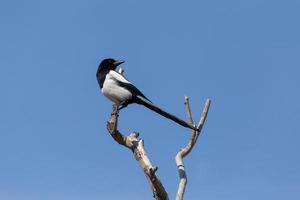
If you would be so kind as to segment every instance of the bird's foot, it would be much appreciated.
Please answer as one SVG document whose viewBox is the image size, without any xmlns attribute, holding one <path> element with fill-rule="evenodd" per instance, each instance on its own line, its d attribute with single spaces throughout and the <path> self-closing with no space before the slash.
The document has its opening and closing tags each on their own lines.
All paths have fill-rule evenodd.
<svg viewBox="0 0 300 200">
<path fill-rule="evenodd" d="M 118 107 L 120 107 L 116 104 L 113 105 L 113 110 L 111 114 L 112 115 L 118 115 L 119 110 Z"/>
</svg>

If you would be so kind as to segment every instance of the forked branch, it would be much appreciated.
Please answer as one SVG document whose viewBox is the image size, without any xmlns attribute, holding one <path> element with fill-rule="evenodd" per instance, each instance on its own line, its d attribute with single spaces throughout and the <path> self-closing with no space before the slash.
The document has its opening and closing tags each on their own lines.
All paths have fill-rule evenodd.
<svg viewBox="0 0 300 200">
<path fill-rule="evenodd" d="M 207 99 L 203 110 L 202 115 L 198 123 L 197 127 L 200 131 L 195 131 L 193 130 L 191 137 L 187 145 L 178 152 L 175 158 L 179 174 L 180 181 L 179 182 L 178 190 L 176 196 L 176 200 L 182 200 L 183 198 L 187 182 L 187 177 L 185 167 L 183 160 L 183 158 L 189 154 L 195 145 L 200 134 L 205 121 L 208 113 L 211 101 L 210 99 Z M 193 121 L 188 97 L 185 97 L 185 102 L 186 110 L 188 117 L 190 123 L 194 124 Z"/>
<path fill-rule="evenodd" d="M 118 106 L 113 106 L 111 117 L 107 124 L 108 131 L 114 140 L 132 151 L 141 168 L 142 168 L 147 179 L 151 187 L 153 193 L 153 197 L 157 200 L 168 200 L 169 198 L 167 193 L 165 189 L 160 180 L 156 174 L 157 168 L 152 165 L 144 147 L 144 141 L 139 138 L 139 133 L 134 132 L 126 136 L 119 132 L 118 127 Z M 187 182 L 187 178 L 185 168 L 183 161 L 183 158 L 188 155 L 194 146 L 200 134 L 206 118 L 210 105 L 211 101 L 207 98 L 203 111 L 202 115 L 197 126 L 199 131 L 193 131 L 190 139 L 186 147 L 185 147 L 178 152 L 176 156 L 176 163 L 178 168 L 180 180 L 178 189 L 176 197 L 176 200 L 182 200 Z M 185 105 L 189 123 L 194 125 L 193 121 L 188 97 L 185 97 Z"/>
</svg>

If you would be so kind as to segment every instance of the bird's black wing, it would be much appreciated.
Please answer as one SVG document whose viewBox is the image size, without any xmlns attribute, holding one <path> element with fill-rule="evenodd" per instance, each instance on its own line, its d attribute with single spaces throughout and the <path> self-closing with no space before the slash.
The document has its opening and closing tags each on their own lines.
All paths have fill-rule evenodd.
<svg viewBox="0 0 300 200">
<path fill-rule="evenodd" d="M 137 96 L 140 96 L 151 102 L 141 91 L 132 84 L 131 83 L 127 83 L 117 80 L 116 81 L 120 87 L 122 87 L 126 89 L 132 93 L 133 94 L 133 98 Z M 135 100 L 133 99 L 132 99 L 133 101 Z M 134 102 L 137 103 L 139 102 Z M 130 101 L 129 103 L 131 103 Z"/>
</svg>

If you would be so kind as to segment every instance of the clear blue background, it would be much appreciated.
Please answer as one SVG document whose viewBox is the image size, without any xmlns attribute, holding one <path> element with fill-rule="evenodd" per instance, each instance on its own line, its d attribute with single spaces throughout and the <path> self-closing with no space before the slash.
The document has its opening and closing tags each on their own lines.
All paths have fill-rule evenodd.
<svg viewBox="0 0 300 200">
<path fill-rule="evenodd" d="M 206 97 L 212 98 L 212 106 L 206 123 L 195 149 L 185 161 L 189 180 L 185 199 L 230 200 L 266 199 L 279 200 L 283 199 L 296 200 L 300 199 L 300 130 L 299 126 L 300 112 L 300 69 L 300 26 L 300 2 L 296 0 L 243 0 L 160 1 L 142 2 L 137 0 L 121 1 L 78 1 L 38 0 L 20 1 L 15 0 L 5 1 L 1 0 L 0 8 L 0 199 L 5 200 L 94 200 L 98 199 L 113 200 L 123 199 L 128 200 L 152 199 L 152 195 L 143 173 L 135 161 L 131 152 L 116 144 L 106 132 L 106 122 L 110 115 L 111 103 L 101 95 L 94 73 L 101 59 L 108 57 L 127 60 L 122 66 L 128 79 L 137 85 L 153 102 L 182 118 L 186 118 L 183 102 L 183 95 L 189 95 L 195 121 L 199 118 Z M 154 165 L 159 166 L 158 174 L 165 185 L 172 199 L 177 189 L 178 178 L 174 157 L 178 149 L 184 145 L 188 139 L 190 131 L 175 124 L 140 106 L 132 105 L 122 111 L 120 118 L 120 130 L 125 133 L 139 131 Z"/>
</svg>

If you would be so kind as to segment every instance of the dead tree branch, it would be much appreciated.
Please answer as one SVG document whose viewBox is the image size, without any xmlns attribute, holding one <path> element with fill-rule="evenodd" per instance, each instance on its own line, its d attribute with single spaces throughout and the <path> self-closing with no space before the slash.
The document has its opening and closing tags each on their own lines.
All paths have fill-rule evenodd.
<svg viewBox="0 0 300 200">
<path fill-rule="evenodd" d="M 134 132 L 126 136 L 119 132 L 118 127 L 118 106 L 113 106 L 111 117 L 107 124 L 108 131 L 114 140 L 132 151 L 141 168 L 142 168 L 147 179 L 151 187 L 153 193 L 153 197 L 157 200 L 168 200 L 169 198 L 167 193 L 165 189 L 160 180 L 156 174 L 157 168 L 152 165 L 144 147 L 144 140 L 140 139 L 138 133 Z M 193 130 L 191 137 L 187 145 L 178 152 L 175 158 L 179 174 L 180 179 L 178 189 L 176 196 L 176 200 L 183 200 L 183 198 L 187 182 L 187 177 L 184 163 L 183 158 L 189 154 L 193 148 L 200 134 L 208 113 L 211 101 L 210 99 L 207 99 L 203 110 L 202 115 L 197 125 L 198 131 Z M 185 97 L 185 106 L 188 118 L 189 123 L 194 124 L 191 111 L 188 97 Z"/>
<path fill-rule="evenodd" d="M 113 110 L 111 114 L 111 117 L 107 124 L 107 127 L 108 131 L 115 141 L 131 150 L 133 152 L 136 159 L 139 163 L 140 167 L 142 168 L 149 183 L 151 187 L 153 193 L 153 197 L 157 200 L 169 200 L 168 195 L 163 186 L 160 180 L 156 174 L 155 174 L 158 168 L 153 166 L 150 161 L 148 157 L 145 149 L 143 140 L 139 138 L 139 134 L 134 132 L 127 136 L 125 136 L 121 133 L 119 132 L 117 127 L 118 123 L 118 110 L 117 106 L 113 106 Z"/>
<path fill-rule="evenodd" d="M 203 110 L 202 115 L 197 126 L 198 130 L 200 131 L 195 131 L 193 130 L 191 137 L 187 145 L 178 152 L 175 158 L 179 174 L 179 178 L 180 178 L 179 184 L 176 196 L 176 200 L 182 200 L 183 198 L 187 182 L 187 177 L 185 168 L 183 160 L 183 158 L 189 154 L 193 148 L 200 134 L 206 118 L 208 113 L 211 101 L 210 99 L 207 99 Z M 194 124 L 193 121 L 188 97 L 185 97 L 185 102 L 186 110 L 188 117 L 190 123 Z"/>
</svg>

